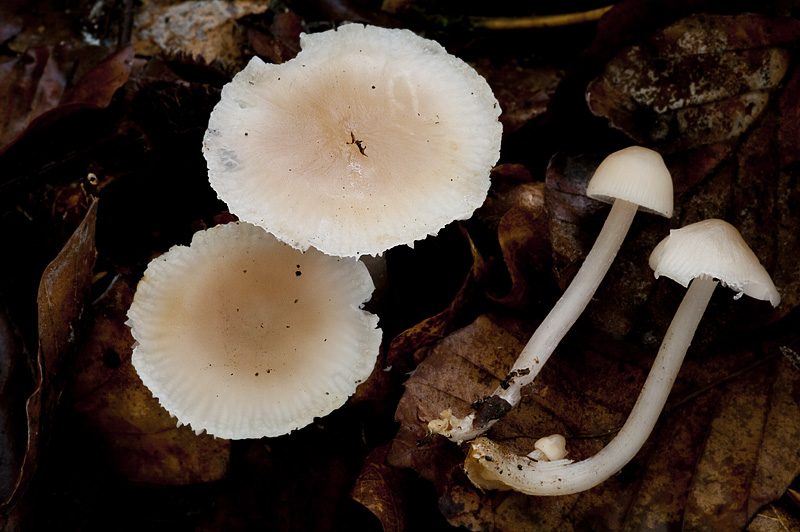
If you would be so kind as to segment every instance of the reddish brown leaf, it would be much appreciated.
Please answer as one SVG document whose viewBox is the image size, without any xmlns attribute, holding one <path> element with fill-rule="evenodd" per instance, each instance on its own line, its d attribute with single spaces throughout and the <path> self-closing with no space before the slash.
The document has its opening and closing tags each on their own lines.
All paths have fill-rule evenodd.
<svg viewBox="0 0 800 532">
<path fill-rule="evenodd" d="M 276 64 L 285 62 L 295 57 L 300 50 L 300 35 L 303 31 L 301 19 L 292 11 L 275 13 L 273 21 L 269 28 L 269 35 L 252 28 L 248 28 L 247 33 L 248 40 L 256 53 L 260 56 Z"/>
<path fill-rule="evenodd" d="M 4 111 L 0 121 L 0 155 L 27 131 L 53 122 L 78 110 L 89 108 L 102 108 L 108 106 L 115 92 L 129 79 L 134 51 L 128 46 L 112 54 L 86 73 L 73 84 L 70 78 L 80 55 L 73 53 L 66 44 L 29 50 L 19 58 L 0 65 L 0 105 Z"/>
<path fill-rule="evenodd" d="M 128 45 L 113 53 L 88 72 L 73 86 L 68 89 L 64 95 L 62 104 L 69 104 L 101 108 L 109 105 L 115 92 L 126 83 L 130 75 L 134 56 L 132 46 Z"/>
<path fill-rule="evenodd" d="M 35 118 L 56 107 L 60 102 L 67 83 L 66 73 L 73 66 L 73 60 L 69 55 L 67 45 L 61 45 L 31 49 L 20 57 L 0 64 L 0 108 L 2 112 L 0 124 L 0 153 L 6 149 L 13 141 L 25 131 Z"/>
</svg>

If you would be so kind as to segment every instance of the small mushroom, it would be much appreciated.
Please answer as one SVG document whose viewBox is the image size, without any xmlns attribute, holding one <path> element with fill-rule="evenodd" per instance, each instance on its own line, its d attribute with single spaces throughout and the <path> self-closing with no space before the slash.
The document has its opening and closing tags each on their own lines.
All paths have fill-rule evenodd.
<svg viewBox="0 0 800 532">
<path fill-rule="evenodd" d="M 429 429 L 458 443 L 474 438 L 488 429 L 520 401 L 522 387 L 533 381 L 556 347 L 584 310 L 599 286 L 620 248 L 638 209 L 671 218 L 673 207 L 672 179 L 660 155 L 655 151 L 642 147 L 632 146 L 611 154 L 598 166 L 587 187 L 589 197 L 613 204 L 602 229 L 578 272 L 562 296 L 534 333 L 500 386 L 488 397 L 482 400 L 479 409 L 463 418 L 451 415 L 429 422 Z"/>
<path fill-rule="evenodd" d="M 473 442 L 465 467 L 468 475 L 476 486 L 486 489 L 511 489 L 533 495 L 562 495 L 580 492 L 596 486 L 617 472 L 637 454 L 653 429 L 666 401 L 696 329 L 716 286 L 720 283 L 735 290 L 737 299 L 743 294 L 778 305 L 780 297 L 769 275 L 734 227 L 722 220 L 710 219 L 672 231 L 652 252 L 649 263 L 657 276 L 665 276 L 689 287 L 671 323 L 638 398 L 627 420 L 613 440 L 594 456 L 578 462 L 563 460 L 552 462 L 535 462 L 525 457 L 518 456 L 483 436 Z"/>
<path fill-rule="evenodd" d="M 447 53 L 443 47 L 408 30 L 349 24 L 334 30 L 300 36 L 302 49 L 296 58 L 280 65 L 266 64 L 256 57 L 223 88 L 221 100 L 211 114 L 203 149 L 207 162 L 211 186 L 239 219 L 258 225 L 301 251 L 313 246 L 327 254 L 342 256 L 377 255 L 392 247 L 412 243 L 438 231 L 453 220 L 468 218 L 484 201 L 489 187 L 489 172 L 498 159 L 502 129 L 499 105 L 486 80 L 465 62 Z"/>
<path fill-rule="evenodd" d="M 303 426 L 341 406 L 371 372 L 377 356 L 382 331 L 376 328 L 378 318 L 359 307 L 370 298 L 374 286 L 365 266 L 360 261 L 327 256 L 313 249 L 303 253 L 282 243 L 259 227 L 244 223 L 230 223 L 195 233 L 190 246 L 175 246 L 149 263 L 127 315 L 135 343 L 132 362 L 143 382 L 179 424 L 189 424 L 198 434 L 204 430 L 218 437 L 235 439 L 282 435 Z"/>
</svg>

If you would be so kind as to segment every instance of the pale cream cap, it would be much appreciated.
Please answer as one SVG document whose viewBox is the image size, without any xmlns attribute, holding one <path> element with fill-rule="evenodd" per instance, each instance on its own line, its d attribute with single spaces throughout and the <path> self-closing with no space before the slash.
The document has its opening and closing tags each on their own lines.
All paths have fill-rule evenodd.
<svg viewBox="0 0 800 532">
<path fill-rule="evenodd" d="M 650 149 L 638 146 L 632 146 L 613 153 L 604 159 L 596 170 L 587 187 L 587 197 L 610 203 L 617 199 L 625 200 L 639 205 L 640 209 L 670 218 L 673 212 L 673 185 L 671 175 L 659 153 Z"/>
<path fill-rule="evenodd" d="M 650 256 L 649 263 L 657 278 L 662 275 L 670 278 L 686 287 L 694 277 L 717 278 L 721 283 L 737 292 L 737 298 L 744 294 L 760 300 L 768 300 L 774 307 L 780 303 L 780 296 L 771 278 L 754 253 L 748 246 L 737 229 L 727 222 L 717 219 L 709 219 L 670 231 L 669 235 L 657 245 Z"/>
<path fill-rule="evenodd" d="M 485 79 L 465 62 L 447 53 L 441 45 L 406 30 L 349 24 L 337 29 L 301 37 L 302 50 L 296 58 L 280 65 L 266 64 L 256 57 L 222 90 L 222 97 L 211 116 L 203 147 L 208 166 L 210 184 L 238 218 L 260 226 L 301 251 L 312 246 L 328 254 L 342 256 L 375 255 L 400 244 L 410 244 L 438 231 L 453 220 L 466 219 L 484 202 L 488 190 L 490 170 L 498 160 L 502 130 L 499 105 Z"/>
<path fill-rule="evenodd" d="M 218 437 L 237 439 L 281 435 L 304 426 L 340 407 L 374 368 L 381 337 L 377 317 L 359 308 L 371 295 L 374 286 L 364 264 L 352 258 L 329 257 L 313 249 L 303 253 L 280 242 L 263 229 L 246 223 L 231 223 L 195 233 L 190 246 L 175 246 L 148 265 L 127 315 L 135 342 L 132 362 L 142 380 L 169 413 L 198 432 L 205 431 Z"/>
</svg>

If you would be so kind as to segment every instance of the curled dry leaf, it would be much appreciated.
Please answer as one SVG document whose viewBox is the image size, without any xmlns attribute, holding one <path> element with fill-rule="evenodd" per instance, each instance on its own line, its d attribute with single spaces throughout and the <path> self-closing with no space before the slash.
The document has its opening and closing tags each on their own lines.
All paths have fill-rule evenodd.
<svg viewBox="0 0 800 532">
<path fill-rule="evenodd" d="M 84 219 L 55 258 L 47 267 L 42 275 L 37 298 L 39 325 L 39 348 L 34 369 L 34 388 L 27 402 L 27 439 L 23 460 L 15 477 L 11 479 L 10 505 L 16 504 L 36 471 L 40 456 L 48 442 L 55 413 L 75 360 L 81 327 L 85 317 L 84 308 L 91 287 L 96 256 L 95 243 L 95 232 L 98 204 L 95 200 L 89 208 Z"/>
<path fill-rule="evenodd" d="M 107 460 L 107 468 L 117 476 L 129 481 L 165 485 L 183 485 L 219 480 L 227 474 L 231 441 L 215 438 L 206 434 L 196 435 L 189 426 L 176 427 L 176 420 L 167 413 L 142 383 L 130 361 L 133 342 L 126 320 L 126 313 L 133 296 L 133 290 L 126 281 L 117 279 L 92 309 L 92 329 L 79 353 L 70 392 L 73 408 L 83 428 L 100 451 L 98 458 Z"/>
<path fill-rule="evenodd" d="M 603 74 L 589 85 L 586 92 L 587 101 L 592 112 L 609 120 L 612 126 L 622 130 L 637 142 L 659 146 L 663 150 L 669 151 L 734 139 L 749 129 L 769 104 L 772 93 L 780 84 L 790 67 L 792 45 L 800 35 L 800 22 L 794 19 L 776 19 L 754 14 L 728 16 L 703 14 L 687 17 L 641 43 L 629 46 L 608 63 Z"/>
<path fill-rule="evenodd" d="M 544 183 L 534 182 L 530 173 L 522 164 L 502 164 L 492 170 L 492 185 L 484 205 L 476 211 L 474 218 L 499 246 L 508 276 L 492 275 L 498 269 L 491 270 L 486 289 L 492 299 L 505 305 L 516 308 L 526 307 L 532 300 L 543 297 L 546 273 L 551 263 L 551 251 L 549 237 L 548 219 L 546 215 Z"/>
</svg>

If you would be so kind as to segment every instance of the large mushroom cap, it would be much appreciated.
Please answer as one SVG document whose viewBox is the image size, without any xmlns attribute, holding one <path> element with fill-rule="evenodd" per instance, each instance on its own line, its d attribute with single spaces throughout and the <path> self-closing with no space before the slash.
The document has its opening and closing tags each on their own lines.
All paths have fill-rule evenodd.
<svg viewBox="0 0 800 532">
<path fill-rule="evenodd" d="M 203 144 L 211 185 L 239 218 L 262 227 L 299 250 L 313 246 L 328 254 L 344 256 L 375 255 L 399 244 L 410 244 L 436 232 L 453 220 L 467 218 L 484 201 L 489 185 L 489 172 L 498 159 L 502 128 L 498 118 L 501 110 L 486 81 L 463 61 L 447 53 L 442 46 L 406 30 L 349 24 L 334 30 L 301 36 L 302 50 L 296 58 L 280 65 L 266 64 L 256 57 L 223 90 L 221 100 L 212 113 Z"/>
<path fill-rule="evenodd" d="M 373 369 L 381 336 L 375 316 L 359 308 L 369 298 L 374 287 L 364 265 L 357 260 L 327 256 L 313 249 L 303 253 L 282 243 L 260 228 L 244 223 L 232 223 L 196 233 L 190 246 L 175 246 L 149 264 L 139 285 L 127 316 L 136 342 L 132 362 L 144 383 L 172 416 L 195 429 L 229 439 L 282 435 L 340 407 Z"/>
<path fill-rule="evenodd" d="M 731 288 L 740 294 L 745 294 L 760 300 L 768 300 L 774 307 L 780 303 L 780 296 L 771 278 L 737 230 L 730 223 L 717 219 L 709 219 L 674 230 L 654 248 L 649 260 L 650 267 L 654 270 L 656 278 L 663 275 L 672 279 L 686 287 L 693 278 L 700 276 L 719 279 L 722 284 Z"/>
<path fill-rule="evenodd" d="M 591 198 L 610 203 L 617 199 L 625 200 L 639 205 L 640 209 L 670 218 L 673 211 L 673 185 L 671 175 L 659 153 L 650 149 L 638 146 L 632 146 L 613 153 L 604 159 L 596 170 L 587 187 L 587 195 Z"/>
</svg>

